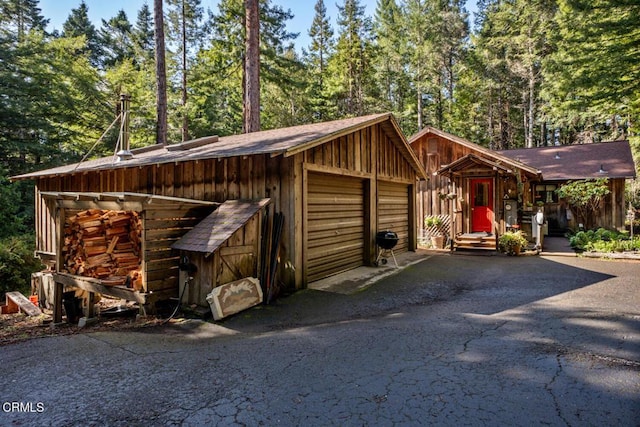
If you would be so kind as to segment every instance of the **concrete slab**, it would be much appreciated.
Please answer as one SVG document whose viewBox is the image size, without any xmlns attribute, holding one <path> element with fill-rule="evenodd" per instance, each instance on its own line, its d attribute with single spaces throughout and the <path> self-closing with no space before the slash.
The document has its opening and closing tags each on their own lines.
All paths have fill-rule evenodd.
<svg viewBox="0 0 640 427">
<path fill-rule="evenodd" d="M 309 284 L 308 288 L 313 290 L 329 292 L 347 295 L 353 294 L 367 288 L 376 282 L 384 278 L 397 273 L 409 266 L 426 260 L 432 257 L 435 252 L 422 249 L 416 250 L 418 251 L 395 254 L 398 265 L 397 269 L 394 263 L 390 262 L 385 265 L 380 265 L 376 267 L 363 266 L 316 281 Z"/>
</svg>

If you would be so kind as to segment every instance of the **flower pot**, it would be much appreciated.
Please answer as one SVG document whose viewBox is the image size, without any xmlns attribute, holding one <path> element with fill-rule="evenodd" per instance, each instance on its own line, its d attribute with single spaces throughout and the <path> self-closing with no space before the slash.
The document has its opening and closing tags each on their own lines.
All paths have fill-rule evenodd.
<svg viewBox="0 0 640 427">
<path fill-rule="evenodd" d="M 517 245 L 513 247 L 513 255 L 516 256 L 520 255 L 521 251 L 521 246 L 519 245 Z"/>
<path fill-rule="evenodd" d="M 432 246 L 437 249 L 442 249 L 444 246 L 444 236 L 432 236 L 431 238 Z"/>
</svg>

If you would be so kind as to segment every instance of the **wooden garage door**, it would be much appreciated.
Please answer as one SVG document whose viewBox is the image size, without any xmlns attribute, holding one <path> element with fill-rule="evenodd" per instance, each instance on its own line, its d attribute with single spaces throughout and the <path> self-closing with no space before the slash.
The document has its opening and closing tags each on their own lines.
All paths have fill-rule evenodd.
<svg viewBox="0 0 640 427">
<path fill-rule="evenodd" d="M 378 226 L 377 231 L 391 230 L 398 234 L 399 240 L 394 250 L 401 252 L 408 250 L 409 234 L 409 185 L 403 184 L 378 181 Z"/>
<path fill-rule="evenodd" d="M 315 173 L 309 173 L 308 178 L 306 210 L 307 214 L 307 280 L 311 282 L 364 264 L 364 238 L 365 234 L 364 213 L 364 188 L 362 179 Z"/>
</svg>

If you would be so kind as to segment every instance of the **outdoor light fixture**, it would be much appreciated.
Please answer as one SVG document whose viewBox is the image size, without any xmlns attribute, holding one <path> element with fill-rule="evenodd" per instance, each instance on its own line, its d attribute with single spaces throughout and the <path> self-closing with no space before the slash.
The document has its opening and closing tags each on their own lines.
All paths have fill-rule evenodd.
<svg viewBox="0 0 640 427">
<path fill-rule="evenodd" d="M 604 168 L 602 163 L 598 172 L 598 173 L 602 174 L 606 174 L 607 172 Z"/>
<path fill-rule="evenodd" d="M 558 160 L 561 159 L 561 155 L 560 157 L 559 153 L 556 153 L 554 157 L 554 159 Z"/>
</svg>

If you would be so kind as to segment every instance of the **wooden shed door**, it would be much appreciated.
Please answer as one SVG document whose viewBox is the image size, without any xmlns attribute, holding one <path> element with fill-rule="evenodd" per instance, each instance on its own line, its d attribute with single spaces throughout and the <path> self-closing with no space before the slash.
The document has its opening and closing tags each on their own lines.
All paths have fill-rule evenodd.
<svg viewBox="0 0 640 427">
<path fill-rule="evenodd" d="M 378 226 L 377 231 L 382 231 L 389 230 L 398 234 L 399 240 L 393 251 L 408 251 L 409 231 L 409 190 L 408 185 L 404 184 L 384 182 L 378 181 Z"/>
<path fill-rule="evenodd" d="M 309 172 L 308 179 L 306 205 L 307 243 L 306 241 L 307 278 L 309 282 L 360 266 L 364 264 L 364 239 L 365 235 L 364 212 L 364 185 L 361 179 Z"/>
</svg>

